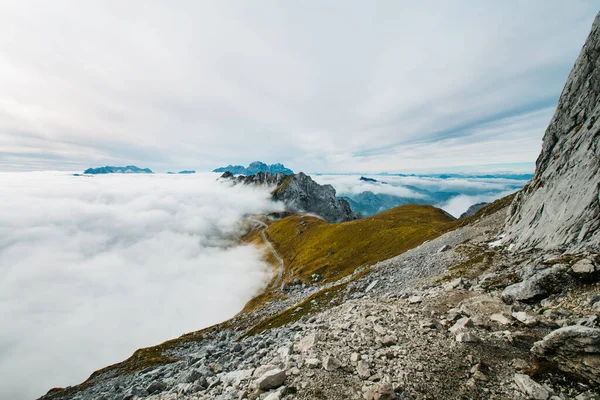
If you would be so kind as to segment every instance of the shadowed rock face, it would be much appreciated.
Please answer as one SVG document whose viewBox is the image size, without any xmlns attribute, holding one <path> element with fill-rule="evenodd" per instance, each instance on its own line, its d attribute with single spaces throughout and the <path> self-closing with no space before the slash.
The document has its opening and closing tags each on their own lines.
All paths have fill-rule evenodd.
<svg viewBox="0 0 600 400">
<path fill-rule="evenodd" d="M 600 241 L 600 139 L 600 13 L 595 18 L 591 32 L 569 76 L 560 98 L 554 115 L 544 135 L 542 150 L 536 164 L 536 171 L 532 179 L 515 198 L 510 210 L 506 226 L 507 240 L 515 245 L 516 250 L 531 248 L 552 249 L 575 251 L 597 249 Z"/>
<path fill-rule="evenodd" d="M 480 202 L 482 203 L 477 203 L 470 206 L 464 213 L 460 215 L 459 219 L 467 218 L 468 217 L 472 216 L 478 211 L 490 203 L 484 202 Z"/>
<path fill-rule="evenodd" d="M 285 203 L 287 208 L 292 211 L 302 211 L 315 213 L 331 223 L 343 222 L 360 218 L 360 214 L 353 212 L 349 204 L 345 199 L 337 198 L 335 189 L 330 185 L 320 185 L 314 181 L 311 177 L 301 172 L 297 174 L 290 175 L 286 175 L 282 173 L 273 174 L 268 172 L 262 172 L 254 175 L 244 176 L 235 176 L 229 172 L 225 172 L 220 178 L 233 180 L 235 183 L 265 185 L 270 185 L 277 186 L 272 193 L 273 200 Z"/>
</svg>

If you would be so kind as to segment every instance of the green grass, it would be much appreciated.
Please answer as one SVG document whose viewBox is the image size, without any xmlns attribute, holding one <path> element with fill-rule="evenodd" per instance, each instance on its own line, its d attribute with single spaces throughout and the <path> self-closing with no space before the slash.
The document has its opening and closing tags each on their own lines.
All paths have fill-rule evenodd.
<svg viewBox="0 0 600 400">
<path fill-rule="evenodd" d="M 285 262 L 284 281 L 298 278 L 309 282 L 314 273 L 321 275 L 323 282 L 338 280 L 350 274 L 359 266 L 373 264 L 405 252 L 456 227 L 456 222 L 441 210 L 431 206 L 413 205 L 403 205 L 371 217 L 337 224 L 331 224 L 314 217 L 296 215 L 271 223 L 266 231 L 268 238 Z"/>
<path fill-rule="evenodd" d="M 300 303 L 279 313 L 274 315 L 259 323 L 246 332 L 241 338 L 258 334 L 266 330 L 280 327 L 300 320 L 302 317 L 316 313 L 328 308 L 341 304 L 343 300 L 343 292 L 349 282 L 328 288 L 313 294 Z"/>
</svg>

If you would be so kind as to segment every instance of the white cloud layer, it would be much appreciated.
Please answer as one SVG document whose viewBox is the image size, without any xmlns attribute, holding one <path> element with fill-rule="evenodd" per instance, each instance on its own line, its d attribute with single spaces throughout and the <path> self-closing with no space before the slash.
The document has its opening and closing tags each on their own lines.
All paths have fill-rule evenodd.
<svg viewBox="0 0 600 400">
<path fill-rule="evenodd" d="M 416 169 L 493 163 L 532 162 L 538 154 L 542 136 L 568 74 L 598 11 L 597 2 L 549 0 L 517 1 L 344 1 L 262 1 L 259 8 L 254 2 L 145 0 L 85 2 L 77 0 L 4 0 L 0 22 L 0 171 L 57 168 L 82 169 L 93 165 L 136 164 L 162 171 L 173 168 L 206 170 L 231 163 L 246 164 L 257 159 L 288 164 L 295 170 L 309 172 L 402 172 Z"/>
<path fill-rule="evenodd" d="M 418 199 L 435 206 L 443 209 L 457 218 L 472 205 L 481 202 L 490 202 L 510 194 L 521 188 L 528 180 L 514 179 L 503 177 L 474 177 L 462 176 L 447 178 L 442 178 L 434 176 L 420 176 L 366 175 L 366 177 L 378 180 L 377 184 L 360 180 L 361 175 L 348 175 L 318 175 L 313 177 L 319 184 L 330 184 L 337 190 L 337 196 L 346 196 L 351 197 L 362 192 L 369 191 L 377 194 L 382 193 L 411 199 Z M 432 194 L 444 192 L 452 196 L 448 200 L 440 201 L 436 196 L 418 192 L 416 189 L 426 190 Z"/>
<path fill-rule="evenodd" d="M 138 348 L 153 345 L 188 332 L 200 329 L 233 316 L 265 283 L 269 273 L 255 247 L 235 245 L 241 217 L 245 214 L 282 208 L 271 201 L 266 190 L 241 186 L 231 187 L 216 182 L 215 174 L 179 175 L 123 175 L 76 177 L 63 173 L 41 173 L 0 173 L 0 186 L 4 189 L 0 201 L 0 358 L 0 398 L 16 400 L 36 398 L 52 387 L 73 385 L 87 378 L 94 370 L 125 359 Z"/>
</svg>

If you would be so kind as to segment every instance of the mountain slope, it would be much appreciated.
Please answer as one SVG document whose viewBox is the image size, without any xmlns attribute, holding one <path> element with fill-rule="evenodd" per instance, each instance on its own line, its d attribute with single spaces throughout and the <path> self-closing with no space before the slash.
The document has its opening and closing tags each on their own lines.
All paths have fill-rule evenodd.
<svg viewBox="0 0 600 400">
<path fill-rule="evenodd" d="M 510 217 L 506 226 L 508 239 L 517 249 L 536 248 L 544 249 L 581 250 L 598 249 L 600 239 L 600 144 L 600 13 L 595 20 L 588 38 L 570 74 L 560 97 L 556 111 L 544 135 L 541 153 L 537 160 L 535 173 L 531 181 L 517 196 L 510 210 Z"/>
</svg>

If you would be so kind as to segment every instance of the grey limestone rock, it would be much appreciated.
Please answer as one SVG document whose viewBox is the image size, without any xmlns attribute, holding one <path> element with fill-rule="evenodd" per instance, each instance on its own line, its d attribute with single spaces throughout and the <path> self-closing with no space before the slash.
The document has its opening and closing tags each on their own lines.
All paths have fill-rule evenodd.
<svg viewBox="0 0 600 400">
<path fill-rule="evenodd" d="M 506 241 L 512 243 L 515 250 L 524 250 L 529 248 L 552 249 L 574 251 L 597 248 L 600 238 L 600 114 L 600 13 L 595 18 L 591 31 L 569 76 L 561 95 L 554 115 L 544 135 L 542 149 L 536 163 L 536 170 L 532 179 L 516 196 L 510 208 L 506 229 Z"/>
<path fill-rule="evenodd" d="M 556 363 L 559 368 L 564 371 L 576 374 L 590 381 L 600 384 L 600 329 L 577 325 L 573 325 L 558 329 L 545 336 L 542 340 L 535 343 L 531 351 L 537 356 L 543 359 Z"/>
</svg>

